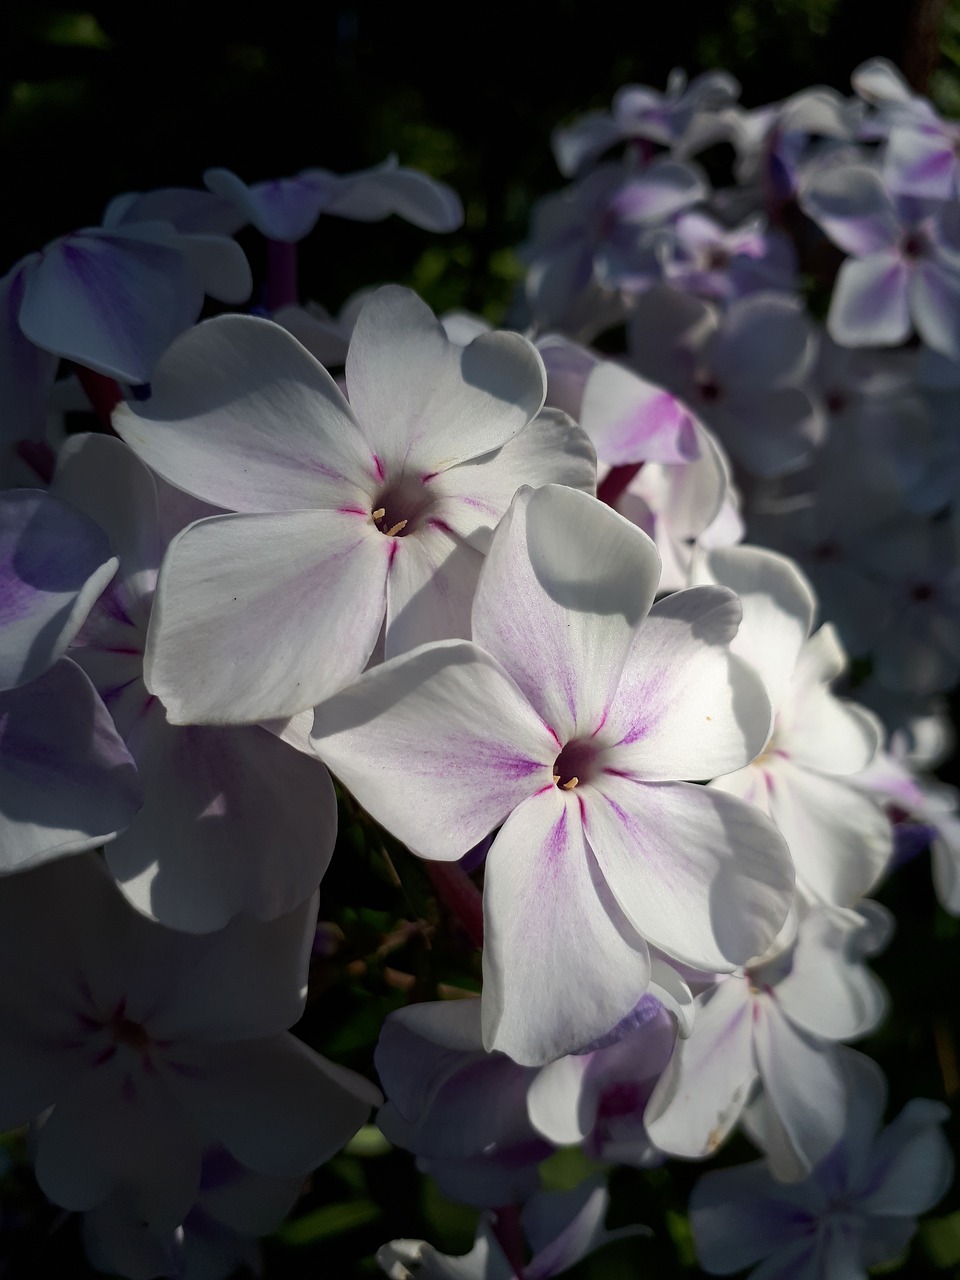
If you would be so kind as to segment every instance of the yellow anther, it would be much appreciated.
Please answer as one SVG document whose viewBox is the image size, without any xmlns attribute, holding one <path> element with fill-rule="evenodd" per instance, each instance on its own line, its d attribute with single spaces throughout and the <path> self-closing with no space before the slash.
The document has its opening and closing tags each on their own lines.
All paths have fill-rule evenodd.
<svg viewBox="0 0 960 1280">
<path fill-rule="evenodd" d="M 560 781 L 560 775 L 552 775 L 552 780 L 554 784 L 558 784 Z"/>
<path fill-rule="evenodd" d="M 574 776 L 565 783 L 562 784 L 563 788 L 569 790 L 574 788 L 578 785 L 579 779 L 578 777 Z"/>
<path fill-rule="evenodd" d="M 378 521 L 384 517 L 385 513 L 385 508 L 382 507 L 372 511 L 371 515 L 374 521 Z"/>
<path fill-rule="evenodd" d="M 409 520 L 405 519 L 402 520 L 386 531 L 386 536 L 393 536 L 397 534 L 405 528 Z"/>
</svg>

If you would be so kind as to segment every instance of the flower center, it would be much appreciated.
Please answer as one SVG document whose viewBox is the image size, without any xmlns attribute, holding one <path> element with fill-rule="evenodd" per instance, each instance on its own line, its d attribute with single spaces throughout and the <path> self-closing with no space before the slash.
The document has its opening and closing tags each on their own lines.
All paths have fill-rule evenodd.
<svg viewBox="0 0 960 1280">
<path fill-rule="evenodd" d="M 117 1013 L 110 1022 L 110 1030 L 116 1042 L 138 1051 L 144 1050 L 150 1044 L 150 1037 L 143 1025 Z"/>
<path fill-rule="evenodd" d="M 592 742 L 573 741 L 565 745 L 555 761 L 553 768 L 553 778 L 555 785 L 564 790 L 571 790 L 581 784 L 590 781 L 596 775 L 599 752 Z"/>
<path fill-rule="evenodd" d="M 371 518 L 381 533 L 388 537 L 404 537 L 418 529 L 434 505 L 434 500 L 427 490 L 422 478 L 401 478 L 398 482 L 386 486 L 377 496 L 371 510 Z"/>
</svg>

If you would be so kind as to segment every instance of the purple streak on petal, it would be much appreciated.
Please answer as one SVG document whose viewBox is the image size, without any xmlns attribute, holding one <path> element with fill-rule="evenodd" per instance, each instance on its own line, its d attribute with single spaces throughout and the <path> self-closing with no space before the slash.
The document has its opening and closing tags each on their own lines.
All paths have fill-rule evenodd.
<svg viewBox="0 0 960 1280">
<path fill-rule="evenodd" d="M 608 1047 L 645 1026 L 658 1016 L 663 1008 L 662 1003 L 654 996 L 648 992 L 641 997 L 634 1009 L 606 1034 L 583 1048 L 582 1053 L 591 1053 Z"/>
</svg>

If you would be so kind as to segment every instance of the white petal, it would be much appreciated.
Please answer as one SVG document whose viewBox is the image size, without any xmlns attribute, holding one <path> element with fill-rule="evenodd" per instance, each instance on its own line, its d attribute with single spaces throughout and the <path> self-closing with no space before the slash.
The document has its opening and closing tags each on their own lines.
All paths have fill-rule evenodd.
<svg viewBox="0 0 960 1280">
<path fill-rule="evenodd" d="M 526 484 L 534 487 L 557 484 L 594 494 L 596 486 L 596 456 L 588 437 L 566 414 L 557 410 L 545 409 L 501 448 L 492 454 L 452 467 L 436 476 L 429 485 L 441 502 L 440 515 L 446 525 L 484 552 L 488 549 L 492 534 L 519 489 Z"/>
<path fill-rule="evenodd" d="M 184 1069 L 163 1071 L 169 1088 L 189 1111 L 202 1131 L 214 1136 L 242 1163 L 257 1171 L 277 1178 L 305 1174 L 337 1152 L 369 1117 L 370 1108 L 381 1100 L 380 1092 L 357 1074 L 329 1062 L 290 1034 L 267 1039 L 207 1046 L 184 1057 Z"/>
<path fill-rule="evenodd" d="M 758 1001 L 759 1016 L 755 1019 L 754 1038 L 756 1057 L 765 1091 L 764 1101 L 776 1117 L 776 1123 L 768 1126 L 766 1151 L 774 1177 L 787 1181 L 801 1181 L 842 1137 L 847 1109 L 847 1098 L 843 1077 L 831 1046 L 798 1030 L 765 1000 Z"/>
<path fill-rule="evenodd" d="M 485 875 L 482 1015 L 485 1048 L 502 1051 L 521 1064 L 540 1065 L 579 1050 L 608 1031 L 633 1008 L 649 982 L 650 964 L 647 949 L 617 906 L 584 839 L 577 797 L 552 788 L 525 801 L 507 820 L 488 854 Z"/>
<path fill-rule="evenodd" d="M 130 827 L 109 846 L 108 865 L 132 905 L 171 928 L 204 933 L 222 928 L 234 915 L 244 912 L 262 921 L 287 913 L 310 897 L 328 867 L 337 832 L 336 800 L 330 776 L 319 761 L 293 749 L 260 727 L 177 727 L 167 724 L 160 703 L 152 702 L 129 739 L 145 790 L 145 804 Z"/>
<path fill-rule="evenodd" d="M 772 716 L 769 700 L 760 678 L 749 664 L 732 655 L 729 647 L 739 622 L 740 604 L 726 588 L 705 586 L 678 592 L 657 603 L 638 628 L 624 666 L 613 705 L 602 730 L 602 740 L 611 743 L 610 765 L 647 781 L 708 779 L 741 768 L 756 756 L 769 738 Z"/>
<path fill-rule="evenodd" d="M 110 1062 L 89 1072 L 56 1106 L 40 1133 L 35 1165 L 39 1185 L 54 1202 L 74 1211 L 92 1208 L 120 1188 L 131 1188 L 143 1218 L 153 1225 L 171 1230 L 181 1222 L 195 1199 L 199 1183 L 201 1139 L 163 1082 L 144 1071 L 129 1072 L 119 1063 L 119 1055 Z"/>
<path fill-rule="evenodd" d="M 407 652 L 423 643 L 453 638 L 470 639 L 471 611 L 477 582 L 483 563 L 482 554 L 449 530 L 441 521 L 430 521 L 407 537 L 397 539 L 387 578 L 387 612 L 385 650 L 387 658 Z"/>
<path fill-rule="evenodd" d="M 780 759 L 767 768 L 770 813 L 788 845 L 797 871 L 798 886 L 814 900 L 842 907 L 855 904 L 880 877 L 892 852 L 891 825 L 880 805 L 842 780 L 800 768 Z"/>
<path fill-rule="evenodd" d="M 755 809 L 724 793 L 687 783 L 643 783 L 628 777 L 605 774 L 596 784 L 577 789 L 586 807 L 585 827 L 588 840 L 616 898 L 641 935 L 669 957 L 711 973 L 729 970 L 765 950 L 784 922 L 793 894 L 793 870 L 785 846 L 770 822 Z"/>
<path fill-rule="evenodd" d="M 347 356 L 345 373 L 351 406 L 370 445 L 389 473 L 404 468 L 431 474 L 501 446 L 533 418 L 543 405 L 547 382 L 540 357 L 529 341 L 511 333 L 481 334 L 465 348 L 450 342 L 432 312 L 411 290 L 388 285 L 371 296 L 358 317 Z"/>
<path fill-rule="evenodd" d="M 520 492 L 498 528 L 482 572 L 473 611 L 474 639 L 498 659 L 563 743 L 578 735 L 590 735 L 598 728 L 613 699 L 621 669 L 637 625 L 650 608 L 659 578 L 660 560 L 651 541 L 625 519 L 588 495 L 554 485 Z"/>
<path fill-rule="evenodd" d="M 681 463 L 693 461 L 698 455 L 693 419 L 685 407 L 668 392 L 610 361 L 603 361 L 594 368 L 587 379 L 579 420 L 597 450 L 600 460 L 611 465 L 640 462 Z"/>
<path fill-rule="evenodd" d="M 731 649 L 752 664 L 762 677 L 774 709 L 778 711 L 789 687 L 800 651 L 812 628 L 816 607 L 816 600 L 811 586 L 792 560 L 766 548 L 744 546 L 717 549 L 703 556 L 700 580 L 717 582 L 733 590 L 742 602 L 743 619 Z"/>
<path fill-rule="evenodd" d="M 893 1123 L 879 1135 L 863 1188 L 863 1210 L 869 1215 L 914 1216 L 925 1212 L 936 1204 L 949 1188 L 953 1175 L 953 1158 L 941 1126 L 950 1116 L 944 1104 L 925 1099 L 912 1099 Z"/>
<path fill-rule="evenodd" d="M 145 653 L 144 677 L 148 688 L 163 701 L 172 723 L 247 723 L 294 714 L 315 704 L 359 674 L 374 648 L 383 617 L 390 544 L 362 514 L 316 510 L 214 517 L 191 525 L 171 544 L 161 570 Z"/>
<path fill-rule="evenodd" d="M 365 506 L 378 481 L 375 465 L 345 401 L 330 375 L 290 334 L 270 321 L 244 316 L 221 316 L 194 327 L 170 348 L 154 373 L 150 400 L 116 408 L 113 427 L 146 464 L 178 488 L 232 511 L 288 511 L 311 507 Z"/>
<path fill-rule="evenodd" d="M 426 646 L 367 672 L 355 685 L 317 707 L 313 741 L 318 754 L 376 819 L 423 857 L 456 860 L 503 821 L 517 805 L 543 787 L 552 787 L 551 767 L 559 745 L 497 662 L 470 642 L 448 641 Z"/>
<path fill-rule="evenodd" d="M 706 996 L 699 998 L 693 1031 L 688 1039 L 678 1042 L 668 1066 L 655 1087 L 644 1114 L 644 1124 L 652 1141 L 667 1153 L 698 1159 L 712 1154 L 735 1126 L 757 1075 L 752 1046 L 752 1002 L 744 979 L 735 978 L 721 983 Z"/>
<path fill-rule="evenodd" d="M 149 470 L 123 442 L 103 434 L 82 434 L 68 436 L 58 456 L 53 492 L 99 523 L 108 536 L 110 547 L 121 563 L 113 587 L 118 590 L 131 621 L 145 626 L 162 553 L 160 538 L 158 497 L 156 484 Z"/>
<path fill-rule="evenodd" d="M 570 1145 L 580 1143 L 590 1131 L 595 1117 L 592 1109 L 585 1109 L 582 1104 L 584 1078 L 594 1055 L 589 1054 L 567 1055 L 544 1067 L 535 1077 L 527 1094 L 528 1110 L 531 1122 L 538 1132 L 556 1145 Z"/>
</svg>

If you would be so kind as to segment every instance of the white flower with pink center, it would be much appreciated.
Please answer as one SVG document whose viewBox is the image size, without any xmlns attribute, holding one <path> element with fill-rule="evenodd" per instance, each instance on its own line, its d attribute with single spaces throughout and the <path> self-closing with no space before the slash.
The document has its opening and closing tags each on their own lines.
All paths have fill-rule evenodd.
<svg viewBox="0 0 960 1280">
<path fill-rule="evenodd" d="M 346 363 L 347 402 L 326 370 L 284 329 L 250 317 L 224 317 L 199 326 L 175 345 L 159 368 L 150 402 L 116 412 L 116 429 L 146 463 L 177 487 L 235 513 L 192 524 L 171 546 L 161 571 L 145 662 L 146 686 L 164 702 L 172 723 L 245 723 L 302 712 L 345 685 L 363 671 L 384 625 L 387 658 L 428 640 L 468 634 L 470 602 L 491 532 L 521 483 L 555 480 L 590 489 L 596 477 L 592 446 L 562 414 L 533 421 L 544 403 L 545 377 L 539 356 L 527 340 L 514 333 L 483 333 L 465 348 L 451 343 L 429 309 L 411 291 L 390 286 L 374 293 L 357 320 Z"/>
<path fill-rule="evenodd" d="M 520 492 L 494 536 L 473 605 L 473 641 L 429 644 L 366 673 L 355 685 L 317 708 L 314 739 L 318 752 L 374 817 L 423 857 L 453 861 L 502 823 L 485 862 L 483 1044 L 533 1066 L 579 1050 L 606 1032 L 632 1009 L 650 981 L 648 942 L 675 959 L 709 971 L 729 971 L 766 947 L 782 925 L 792 897 L 793 877 L 785 847 L 766 818 L 732 797 L 691 784 L 752 760 L 770 732 L 770 704 L 754 671 L 728 651 L 740 619 L 740 604 L 729 590 L 712 587 L 681 592 L 653 606 L 661 564 L 650 538 L 607 507 L 584 494 L 553 485 Z"/>
</svg>

